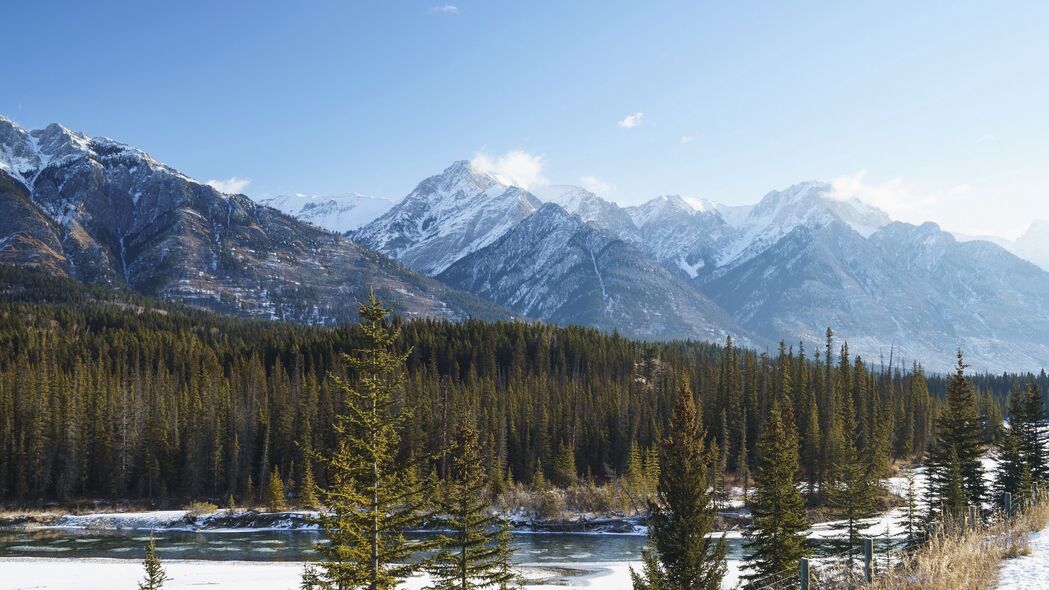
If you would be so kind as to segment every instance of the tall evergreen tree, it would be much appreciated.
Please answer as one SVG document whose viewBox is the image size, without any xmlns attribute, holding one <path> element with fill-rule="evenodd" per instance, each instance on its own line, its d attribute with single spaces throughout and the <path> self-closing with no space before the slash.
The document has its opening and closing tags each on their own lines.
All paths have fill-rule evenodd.
<svg viewBox="0 0 1049 590">
<path fill-rule="evenodd" d="M 1044 424 L 1045 416 L 1040 389 L 1035 381 L 1031 380 L 1028 384 L 1023 402 L 1023 409 L 1025 428 L 1020 431 L 1020 443 L 1021 451 L 1030 469 L 1033 481 L 1045 482 L 1049 475 L 1049 461 L 1044 436 Z"/>
<path fill-rule="evenodd" d="M 977 412 L 976 399 L 971 384 L 964 374 L 965 366 L 961 351 L 958 351 L 956 371 L 948 383 L 944 403 L 936 422 L 937 438 L 930 452 L 927 471 L 929 484 L 928 489 L 930 511 L 935 515 L 941 505 L 952 510 L 957 508 L 954 470 L 960 475 L 963 495 L 963 505 L 979 506 L 985 495 L 985 487 L 981 459 L 984 449 L 982 438 L 982 422 Z"/>
<path fill-rule="evenodd" d="M 476 431 L 466 421 L 459 426 L 451 452 L 450 479 L 443 497 L 437 500 L 440 512 L 448 518 L 445 527 L 450 531 L 441 537 L 442 547 L 429 566 L 435 590 L 466 590 L 504 587 L 514 581 L 512 572 L 508 574 L 501 565 L 509 562 L 511 550 L 508 538 L 501 534 L 502 520 L 493 514 L 491 508 L 490 493 Z"/>
<path fill-rule="evenodd" d="M 918 536 L 921 524 L 920 523 L 921 516 L 918 510 L 918 490 L 916 484 L 915 474 L 913 469 L 907 469 L 904 473 L 906 485 L 904 492 L 904 504 L 901 517 L 897 524 L 905 531 L 908 542 L 914 541 Z"/>
<path fill-rule="evenodd" d="M 634 590 L 718 590 L 726 570 L 724 537 L 718 540 L 708 539 L 707 535 L 713 528 L 715 513 L 707 472 L 712 461 L 709 450 L 704 442 L 705 434 L 701 426 L 688 380 L 682 377 L 671 418 L 668 433 L 663 442 L 660 462 L 661 468 L 656 501 L 650 503 L 649 545 L 643 553 L 642 572 L 631 571 Z"/>
<path fill-rule="evenodd" d="M 398 443 L 410 414 L 409 408 L 397 408 L 404 381 L 403 368 L 409 354 L 396 352 L 399 333 L 387 320 L 388 310 L 373 296 L 359 308 L 363 345 L 345 359 L 354 372 L 353 381 L 332 377 L 345 399 L 347 413 L 339 415 L 334 428 L 337 440 L 335 453 L 316 458 L 326 466 L 330 484 L 322 490 L 322 500 L 328 510 L 318 518 L 329 544 L 318 544 L 317 549 L 326 559 L 321 565 L 321 586 L 333 590 L 392 590 L 402 581 L 425 567 L 425 562 L 412 560 L 421 550 L 429 548 L 426 543 L 406 540 L 402 532 L 420 526 L 426 517 L 421 504 L 422 490 L 418 479 L 408 476 L 417 469 L 414 463 L 397 460 Z"/>
<path fill-rule="evenodd" d="M 805 532 L 809 526 L 804 513 L 804 500 L 796 485 L 799 472 L 798 437 L 788 397 L 783 403 L 773 402 L 758 443 L 758 462 L 754 477 L 756 492 L 751 504 L 753 523 L 745 532 L 744 550 L 748 552 L 746 561 L 749 572 L 745 577 L 750 588 L 760 588 L 774 581 L 772 577 L 786 571 L 793 572 L 807 551 L 804 546 Z"/>
</svg>

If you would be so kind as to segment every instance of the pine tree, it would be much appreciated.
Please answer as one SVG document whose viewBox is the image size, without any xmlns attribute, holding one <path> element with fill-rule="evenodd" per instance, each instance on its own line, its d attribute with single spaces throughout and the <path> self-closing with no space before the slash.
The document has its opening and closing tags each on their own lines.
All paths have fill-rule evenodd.
<svg viewBox="0 0 1049 590">
<path fill-rule="evenodd" d="M 952 510 L 958 508 L 953 470 L 957 470 L 961 478 L 962 508 L 966 505 L 979 506 L 985 495 L 985 487 L 981 459 L 984 449 L 982 438 L 982 425 L 976 407 L 976 399 L 971 385 L 964 374 L 965 364 L 960 350 L 956 371 L 948 383 L 944 404 L 936 422 L 937 438 L 931 450 L 928 465 L 928 492 L 930 509 L 934 516 L 941 505 Z"/>
<path fill-rule="evenodd" d="M 1027 391 L 1023 401 L 1023 410 L 1025 426 L 1020 432 L 1021 437 L 1020 444 L 1022 453 L 1030 469 L 1032 481 L 1045 481 L 1049 476 L 1049 460 L 1043 434 L 1044 434 L 1043 422 L 1045 418 L 1041 394 L 1037 383 L 1033 380 L 1028 383 Z"/>
<path fill-rule="evenodd" d="M 904 473 L 906 488 L 904 492 L 904 505 L 902 509 L 902 515 L 898 524 L 906 533 L 908 542 L 914 541 L 917 537 L 920 524 L 919 520 L 921 516 L 918 511 L 918 493 L 913 469 L 907 469 Z"/>
<path fill-rule="evenodd" d="M 561 447 L 554 464 L 554 468 L 557 478 L 557 482 L 561 487 L 566 487 L 574 483 L 578 480 L 578 473 L 575 458 L 575 454 L 570 444 L 564 443 Z"/>
<path fill-rule="evenodd" d="M 489 489 L 476 431 L 465 421 L 459 428 L 451 452 L 450 479 L 447 491 L 438 501 L 439 511 L 448 517 L 446 527 L 450 532 L 442 536 L 441 549 L 429 566 L 435 590 L 465 590 L 496 587 L 512 582 L 500 565 L 510 561 L 510 545 L 500 539 L 501 519 L 491 513 Z"/>
<path fill-rule="evenodd" d="M 139 590 L 160 590 L 168 579 L 156 551 L 155 540 L 151 537 L 146 546 L 144 562 L 145 577 L 143 581 L 138 584 Z"/>
<path fill-rule="evenodd" d="M 299 504 L 304 508 L 317 508 L 319 504 L 316 491 L 316 483 L 312 466 L 312 461 L 307 457 L 304 464 L 302 481 L 300 485 Z"/>
<path fill-rule="evenodd" d="M 787 570 L 796 571 L 799 560 L 808 553 L 804 545 L 804 533 L 809 526 L 804 513 L 804 500 L 796 485 L 799 470 L 798 438 L 788 398 L 781 404 L 774 400 L 758 442 L 758 462 L 754 477 L 756 490 L 751 506 L 753 524 L 745 533 L 744 549 L 749 553 L 746 558 L 749 574 L 745 576 L 749 587 L 760 588 L 774 581 L 769 577 Z"/>
<path fill-rule="evenodd" d="M 693 396 L 686 378 L 682 377 L 667 435 L 662 444 L 661 471 L 656 500 L 650 503 L 649 546 L 644 550 L 642 572 L 630 571 L 634 590 L 718 590 L 726 570 L 724 537 L 716 541 L 705 536 L 713 529 L 715 512 L 707 474 L 712 458 L 704 442 L 705 434 L 701 427 Z"/>
<path fill-rule="evenodd" d="M 1027 474 L 1031 473 L 1030 466 L 1024 452 L 1025 435 L 1030 426 L 1027 420 L 1026 412 L 1027 408 L 1026 396 L 1021 390 L 1015 389 L 1011 397 L 1010 404 L 1009 427 L 1003 435 L 998 456 L 998 462 L 995 483 L 995 491 L 998 496 L 1007 493 L 1015 495 L 1021 490 L 1021 481 L 1026 468 Z"/>
<path fill-rule="evenodd" d="M 279 512 L 287 509 L 284 487 L 277 465 L 275 465 L 269 474 L 266 482 L 265 497 L 265 504 L 268 510 L 272 512 Z"/>
<path fill-rule="evenodd" d="M 372 294 L 368 303 L 360 305 L 362 344 L 353 354 L 344 356 L 355 375 L 352 382 L 333 375 L 332 379 L 345 400 L 347 413 L 337 416 L 335 425 L 336 445 L 334 454 L 316 457 L 327 467 L 329 485 L 320 494 L 328 511 L 317 519 L 330 544 L 318 544 L 317 549 L 327 560 L 321 564 L 321 587 L 340 590 L 362 589 L 375 590 L 393 590 L 400 582 L 422 569 L 426 563 L 411 560 L 429 544 L 406 540 L 402 532 L 419 526 L 425 518 L 421 506 L 413 501 L 421 490 L 410 485 L 409 472 L 416 469 L 416 465 L 396 459 L 399 441 L 411 412 L 405 408 L 397 409 L 399 393 L 405 381 L 403 371 L 407 355 L 395 350 L 399 332 L 386 321 L 388 311 Z"/>
<path fill-rule="evenodd" d="M 865 526 L 863 521 L 876 515 L 877 483 L 873 478 L 869 465 L 861 461 L 854 442 L 856 426 L 853 418 L 851 401 L 840 405 L 840 421 L 843 432 L 849 433 L 848 438 L 842 442 L 837 454 L 834 469 L 834 478 L 828 490 L 828 502 L 838 519 L 846 521 L 847 527 L 847 541 L 850 561 L 853 549 L 860 543 L 860 535 L 869 525 Z"/>
</svg>

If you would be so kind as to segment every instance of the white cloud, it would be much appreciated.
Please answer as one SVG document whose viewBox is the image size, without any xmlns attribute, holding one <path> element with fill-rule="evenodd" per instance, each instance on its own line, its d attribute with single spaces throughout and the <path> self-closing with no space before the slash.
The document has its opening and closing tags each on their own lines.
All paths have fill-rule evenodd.
<svg viewBox="0 0 1049 590">
<path fill-rule="evenodd" d="M 458 14 L 458 7 L 450 4 L 446 4 L 444 5 L 439 5 L 431 7 L 430 11 L 431 13 L 452 14 Z"/>
<path fill-rule="evenodd" d="M 948 192 L 952 195 L 959 195 L 968 193 L 971 189 L 970 185 L 963 183 L 953 186 Z"/>
<path fill-rule="evenodd" d="M 986 133 L 977 141 L 982 142 L 995 142 L 996 140 L 996 136 L 992 133 Z"/>
<path fill-rule="evenodd" d="M 591 192 L 598 195 L 603 195 L 608 193 L 613 189 L 612 185 L 594 176 L 587 175 L 581 177 L 579 181 L 582 187 Z"/>
<path fill-rule="evenodd" d="M 687 144 L 697 139 L 697 137 L 693 135 L 683 135 L 680 139 L 680 143 L 683 144 Z"/>
<path fill-rule="evenodd" d="M 545 162 L 543 155 L 534 155 L 522 150 L 513 150 L 502 155 L 493 155 L 483 152 L 476 153 L 470 163 L 472 171 L 488 174 L 505 183 L 527 189 L 548 184 L 547 180 L 542 173 Z"/>
<path fill-rule="evenodd" d="M 898 177 L 879 184 L 869 183 L 864 180 L 867 170 L 861 170 L 855 174 L 840 176 L 832 182 L 832 197 L 844 200 L 855 198 L 883 210 L 892 218 L 913 222 L 928 221 L 931 210 L 941 201 L 939 194 L 920 194 Z"/>
<path fill-rule="evenodd" d="M 627 129 L 636 127 L 640 125 L 644 116 L 644 112 L 636 112 L 638 113 L 630 114 L 616 124 L 621 128 L 627 128 Z"/>
<path fill-rule="evenodd" d="M 247 178 L 231 177 L 227 179 L 214 179 L 206 181 L 206 184 L 223 193 L 232 194 L 242 193 L 247 186 L 252 182 Z"/>
</svg>

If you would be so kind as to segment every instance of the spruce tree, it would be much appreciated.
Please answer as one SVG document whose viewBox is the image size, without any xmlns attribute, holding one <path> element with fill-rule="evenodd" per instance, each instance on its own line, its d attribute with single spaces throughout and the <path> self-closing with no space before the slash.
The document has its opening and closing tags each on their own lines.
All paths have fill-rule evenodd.
<svg viewBox="0 0 1049 590">
<path fill-rule="evenodd" d="M 513 581 L 500 565 L 510 562 L 511 547 L 501 530 L 502 520 L 491 512 L 490 489 L 480 451 L 477 434 L 472 426 L 465 422 L 459 427 L 451 452 L 450 478 L 445 495 L 438 500 L 439 511 L 448 518 L 445 527 L 449 532 L 441 537 L 441 549 L 429 565 L 434 590 L 465 590 L 500 587 Z"/>
<path fill-rule="evenodd" d="M 841 442 L 834 468 L 834 479 L 830 484 L 828 491 L 828 503 L 838 519 L 846 521 L 848 552 L 851 561 L 853 549 L 860 543 L 860 535 L 869 525 L 865 526 L 863 521 L 876 515 L 877 482 L 872 479 L 872 471 L 868 463 L 861 460 L 854 441 L 856 426 L 853 417 L 851 400 L 840 405 L 840 425 L 848 437 Z"/>
<path fill-rule="evenodd" d="M 1049 476 L 1049 462 L 1044 437 L 1044 427 L 1043 422 L 1045 417 L 1040 389 L 1037 382 L 1030 380 L 1023 401 L 1023 412 L 1025 420 L 1025 428 L 1020 431 L 1020 439 L 1021 451 L 1030 469 L 1033 481 L 1045 481 Z"/>
<path fill-rule="evenodd" d="M 915 475 L 913 469 L 907 469 L 904 473 L 906 485 L 904 492 L 904 505 L 902 508 L 902 516 L 897 525 L 906 532 L 906 537 L 908 542 L 914 541 L 917 537 L 920 526 L 920 522 L 921 516 L 918 511 L 918 491 L 916 486 Z"/>
<path fill-rule="evenodd" d="M 308 456 L 304 463 L 303 476 L 300 486 L 299 501 L 300 506 L 304 508 L 317 508 L 319 504 L 316 490 L 317 486 L 313 472 L 312 461 Z"/>
<path fill-rule="evenodd" d="M 144 580 L 138 584 L 139 590 L 160 590 L 168 579 L 156 551 L 155 541 L 151 535 L 145 550 L 144 566 L 145 574 Z"/>
<path fill-rule="evenodd" d="M 388 310 L 372 295 L 368 303 L 360 305 L 362 344 L 345 359 L 354 374 L 350 382 L 333 374 L 332 379 L 345 400 L 347 412 L 337 416 L 335 425 L 336 445 L 334 453 L 316 457 L 327 469 L 329 485 L 321 490 L 321 498 L 328 510 L 319 517 L 319 523 L 330 544 L 317 544 L 317 549 L 327 560 L 321 563 L 321 587 L 334 590 L 392 590 L 403 580 L 424 568 L 425 562 L 413 560 L 421 550 L 430 548 L 426 542 L 406 540 L 402 532 L 419 527 L 427 517 L 417 499 L 421 495 L 417 478 L 408 477 L 417 465 L 396 459 L 400 437 L 411 414 L 407 408 L 398 408 L 404 377 L 404 365 L 408 355 L 397 350 L 399 331 L 387 321 Z"/>
<path fill-rule="evenodd" d="M 284 486 L 277 466 L 275 464 L 272 470 L 267 477 L 266 486 L 264 497 L 264 502 L 268 510 L 272 512 L 279 512 L 287 509 Z"/>
<path fill-rule="evenodd" d="M 928 491 L 930 511 L 935 515 L 941 505 L 952 510 L 958 507 L 955 486 L 955 469 L 961 479 L 962 505 L 979 506 L 985 495 L 985 487 L 981 459 L 984 449 L 981 420 L 977 412 L 976 399 L 970 383 L 964 374 L 965 364 L 960 350 L 956 371 L 949 381 L 943 406 L 936 421 L 937 438 L 931 449 L 928 464 Z"/>
<path fill-rule="evenodd" d="M 678 391 L 667 434 L 662 444 L 660 462 L 661 468 L 656 499 L 650 503 L 649 545 L 643 552 L 641 573 L 630 569 L 634 590 L 718 590 L 726 570 L 724 537 L 717 540 L 706 538 L 714 526 L 715 512 L 707 474 L 712 458 L 704 442 L 705 437 L 687 379 L 683 376 Z"/>
<path fill-rule="evenodd" d="M 805 533 L 809 526 L 804 513 L 804 500 L 796 485 L 799 470 L 798 438 L 789 401 L 786 397 L 783 403 L 774 400 L 758 441 L 757 464 L 754 476 L 756 490 L 751 502 L 752 524 L 745 532 L 744 548 L 747 553 L 746 559 L 748 574 L 744 576 L 750 588 L 760 588 L 774 581 L 770 577 L 785 571 L 795 572 L 800 559 L 808 553 L 804 545 Z"/>
<path fill-rule="evenodd" d="M 1026 393 L 1019 389 L 1014 389 L 1010 401 L 1009 425 L 1002 437 L 998 457 L 998 462 L 995 483 L 995 491 L 997 496 L 1007 493 L 1015 495 L 1021 491 L 1021 480 L 1024 476 L 1024 472 L 1031 473 L 1030 466 L 1024 452 L 1024 445 L 1027 431 L 1031 428 L 1026 417 L 1027 405 Z"/>
</svg>

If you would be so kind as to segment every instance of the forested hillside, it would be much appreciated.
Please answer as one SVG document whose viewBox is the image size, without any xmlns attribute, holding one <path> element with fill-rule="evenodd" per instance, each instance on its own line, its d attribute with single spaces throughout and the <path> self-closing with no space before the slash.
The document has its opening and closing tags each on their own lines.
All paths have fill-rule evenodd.
<svg viewBox="0 0 1049 590">
<path fill-rule="evenodd" d="M 295 494 L 308 448 L 323 454 L 333 445 L 332 420 L 345 403 L 328 375 L 348 372 L 341 355 L 361 342 L 357 327 L 324 328 L 229 318 L 7 267 L 0 267 L 0 497 L 10 504 L 88 498 L 174 500 L 254 495 L 275 465 Z M 416 408 L 399 453 L 419 457 L 448 447 L 462 420 L 476 422 L 488 473 L 530 483 L 541 467 L 554 483 L 562 466 L 575 464 L 576 476 L 605 481 L 623 472 L 636 452 L 650 448 L 662 434 L 679 380 L 688 379 L 707 431 L 724 450 L 729 471 L 752 463 L 769 400 L 782 394 L 794 406 L 804 478 L 817 490 L 847 447 L 883 462 L 923 452 L 932 437 L 932 422 L 945 381 L 916 367 L 887 367 L 848 355 L 846 343 L 796 344 L 768 353 L 695 342 L 640 343 L 588 329 L 505 322 L 415 320 L 402 324 L 401 350 L 408 350 L 408 383 L 398 403 Z M 1035 376 L 975 376 L 987 439 L 994 439 L 1002 419 L 1002 399 L 1017 385 Z M 437 454 L 430 467 L 439 477 L 447 467 Z M 855 413 L 855 432 L 847 433 L 843 416 Z M 1043 396 L 1049 381 L 1043 373 L 1037 377 Z M 318 483 L 324 484 L 324 472 L 313 465 Z"/>
</svg>

